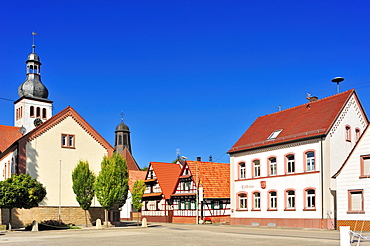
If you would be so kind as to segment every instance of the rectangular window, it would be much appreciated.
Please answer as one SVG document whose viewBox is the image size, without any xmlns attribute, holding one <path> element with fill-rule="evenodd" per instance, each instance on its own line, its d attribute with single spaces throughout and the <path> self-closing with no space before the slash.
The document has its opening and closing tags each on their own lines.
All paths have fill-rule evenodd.
<svg viewBox="0 0 370 246">
<path fill-rule="evenodd" d="M 349 193 L 348 212 L 359 213 L 364 213 L 363 206 L 363 190 L 350 190 Z"/>
<path fill-rule="evenodd" d="M 291 190 L 289 191 L 287 191 L 287 209 L 294 209 L 295 207 L 295 192 Z"/>
<path fill-rule="evenodd" d="M 270 194 L 270 209 L 276 209 L 277 207 L 277 193 L 273 191 L 273 192 L 268 193 Z"/>
<path fill-rule="evenodd" d="M 307 201 L 306 208 L 315 208 L 315 190 L 311 189 L 306 191 L 306 197 Z"/>
<path fill-rule="evenodd" d="M 260 193 L 256 192 L 255 194 L 254 192 L 254 209 L 260 209 Z"/>
<path fill-rule="evenodd" d="M 268 140 L 272 140 L 276 138 L 277 138 L 277 136 L 281 133 L 282 129 L 278 130 L 277 130 L 272 133 L 271 134 L 267 139 Z"/>
<path fill-rule="evenodd" d="M 240 174 L 240 179 L 242 179 L 246 178 L 246 166 L 244 162 L 243 162 L 239 164 Z"/>
<path fill-rule="evenodd" d="M 254 166 L 254 177 L 259 177 L 260 175 L 260 162 L 259 160 L 255 160 L 254 162 L 253 160 Z"/>
<path fill-rule="evenodd" d="M 269 159 L 270 163 L 270 175 L 276 175 L 276 158 L 271 158 Z"/>
<path fill-rule="evenodd" d="M 312 150 L 311 152 L 307 152 L 306 155 L 306 171 L 311 171 L 315 170 L 315 158 L 314 153 Z"/>
<path fill-rule="evenodd" d="M 365 155 L 367 156 L 361 156 L 360 162 L 361 166 L 361 176 L 366 177 L 370 177 L 370 155 Z"/>
<path fill-rule="evenodd" d="M 239 197 L 239 209 L 247 209 L 247 195 L 245 194 L 240 194 Z"/>
<path fill-rule="evenodd" d="M 75 135 L 67 134 L 62 134 L 61 139 L 61 143 L 62 147 L 67 148 L 75 148 Z"/>
<path fill-rule="evenodd" d="M 286 157 L 287 159 L 287 173 L 294 173 L 295 171 L 295 166 L 294 155 L 290 155 Z"/>
</svg>

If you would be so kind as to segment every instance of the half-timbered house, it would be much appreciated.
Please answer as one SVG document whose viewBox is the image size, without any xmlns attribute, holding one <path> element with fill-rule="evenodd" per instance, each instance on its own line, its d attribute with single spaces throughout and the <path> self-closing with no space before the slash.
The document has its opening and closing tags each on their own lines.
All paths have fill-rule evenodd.
<svg viewBox="0 0 370 246">
<path fill-rule="evenodd" d="M 228 222 L 230 217 L 230 165 L 227 163 L 202 162 L 199 157 L 198 161 L 189 161 L 187 160 L 183 166 L 174 191 L 171 196 L 173 200 L 173 208 L 174 212 L 173 221 L 175 223 L 196 223 L 197 219 L 200 221 L 211 220 L 214 222 Z"/>
<path fill-rule="evenodd" d="M 143 195 L 143 199 L 142 218 L 146 218 L 149 222 L 172 222 L 173 208 L 172 204 L 171 195 L 173 191 L 179 176 L 181 169 L 180 164 L 171 163 L 151 162 L 149 165 L 145 180 L 144 181 L 146 185 L 146 189 Z"/>
</svg>

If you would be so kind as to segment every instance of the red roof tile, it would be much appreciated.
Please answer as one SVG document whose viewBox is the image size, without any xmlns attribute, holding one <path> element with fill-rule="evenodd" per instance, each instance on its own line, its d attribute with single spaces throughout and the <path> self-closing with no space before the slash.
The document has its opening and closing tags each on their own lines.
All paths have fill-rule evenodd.
<svg viewBox="0 0 370 246">
<path fill-rule="evenodd" d="M 135 182 L 135 181 L 140 180 L 145 180 L 146 172 L 147 171 L 139 171 L 133 170 L 129 170 L 129 183 L 128 181 L 130 191 L 132 191 L 133 186 Z"/>
<path fill-rule="evenodd" d="M 139 171 L 140 169 L 138 165 L 132 155 L 126 147 L 125 147 L 121 154 L 122 157 L 126 159 L 126 162 L 129 170 L 134 170 Z"/>
<path fill-rule="evenodd" d="M 173 192 L 179 176 L 181 169 L 179 164 L 171 163 L 151 162 L 150 165 L 151 165 L 158 180 L 158 182 L 163 193 L 165 199 L 169 199 L 172 193 Z"/>
<path fill-rule="evenodd" d="M 345 92 L 319 100 L 267 115 L 259 117 L 255 121 L 234 145 L 229 151 L 229 153 L 280 143 L 317 136 L 326 135 L 346 103 L 353 94 L 357 95 L 353 89 Z M 282 130 L 275 140 L 266 140 L 274 131 L 282 129 Z"/>
<path fill-rule="evenodd" d="M 20 132 L 20 128 L 18 127 L 8 126 L 4 125 L 0 125 L 0 152 L 2 152 L 4 151 L 17 140 L 21 137 L 22 137 L 22 134 Z"/>
<path fill-rule="evenodd" d="M 198 178 L 203 186 L 203 198 L 230 198 L 230 163 L 201 162 L 195 161 L 188 161 L 187 159 L 186 163 L 189 167 L 194 180 L 196 180 L 196 174 L 198 169 Z"/>
</svg>

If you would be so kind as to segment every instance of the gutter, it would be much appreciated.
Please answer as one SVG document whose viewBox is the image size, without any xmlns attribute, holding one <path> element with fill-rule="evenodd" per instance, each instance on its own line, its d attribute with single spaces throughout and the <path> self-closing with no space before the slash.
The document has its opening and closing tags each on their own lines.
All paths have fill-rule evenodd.
<svg viewBox="0 0 370 246">
<path fill-rule="evenodd" d="M 243 149 L 234 151 L 228 151 L 227 154 L 233 154 L 242 152 L 247 151 L 253 150 L 260 149 L 268 147 L 291 143 L 296 142 L 313 139 L 321 137 L 319 138 L 323 139 L 322 138 L 327 135 L 325 134 L 321 134 L 323 135 L 317 135 L 309 137 L 303 138 L 287 141 L 276 143 L 265 145 L 259 146 L 252 148 Z"/>
<path fill-rule="evenodd" d="M 321 151 L 320 149 L 321 153 L 321 218 L 323 222 L 324 216 L 324 186 L 323 182 L 324 182 L 323 178 L 324 166 L 323 149 L 323 137 L 321 137 L 321 147 L 320 145 Z"/>
</svg>

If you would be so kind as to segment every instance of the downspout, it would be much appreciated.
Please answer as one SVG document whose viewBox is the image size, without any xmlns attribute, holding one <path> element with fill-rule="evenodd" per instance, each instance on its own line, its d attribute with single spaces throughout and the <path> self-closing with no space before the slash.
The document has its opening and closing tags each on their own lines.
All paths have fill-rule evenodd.
<svg viewBox="0 0 370 246">
<path fill-rule="evenodd" d="M 324 176 L 323 171 L 324 173 L 324 161 L 323 154 L 324 156 L 323 149 L 323 137 L 321 137 L 321 142 L 320 140 L 321 146 L 321 164 L 321 213 L 322 229 L 324 228 L 323 224 L 324 218 L 324 179 L 323 181 Z"/>
</svg>

